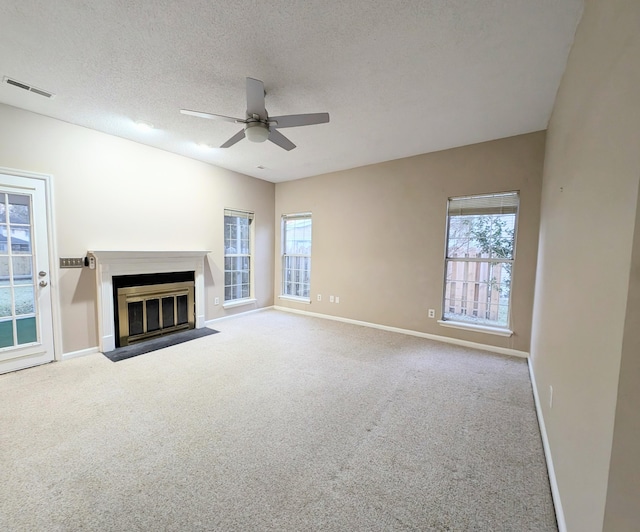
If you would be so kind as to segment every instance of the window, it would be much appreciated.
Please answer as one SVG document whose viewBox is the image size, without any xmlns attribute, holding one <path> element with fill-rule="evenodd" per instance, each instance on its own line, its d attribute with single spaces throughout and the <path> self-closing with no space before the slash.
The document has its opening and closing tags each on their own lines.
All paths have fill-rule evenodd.
<svg viewBox="0 0 640 532">
<path fill-rule="evenodd" d="M 287 215 L 282 216 L 282 296 L 306 299 L 310 299 L 310 276 L 311 256 L 312 222 L 310 213 Z"/>
<path fill-rule="evenodd" d="M 443 306 L 443 320 L 508 329 L 509 325 L 512 271 L 515 253 L 515 240 L 519 199 L 517 191 L 488 195 L 451 198 L 448 203 L 447 232 L 447 245 L 445 263 L 445 284 Z"/>
<path fill-rule="evenodd" d="M 250 298 L 252 291 L 251 283 L 252 245 L 252 225 L 254 213 L 230 210 L 224 210 L 224 240 L 225 252 L 224 256 L 225 274 L 224 302 L 230 302 Z"/>
</svg>

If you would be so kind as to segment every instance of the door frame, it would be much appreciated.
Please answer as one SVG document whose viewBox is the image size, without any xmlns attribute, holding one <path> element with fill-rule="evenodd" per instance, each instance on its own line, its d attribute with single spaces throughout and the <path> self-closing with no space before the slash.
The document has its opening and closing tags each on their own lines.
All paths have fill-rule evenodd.
<svg viewBox="0 0 640 532">
<path fill-rule="evenodd" d="M 53 340 L 54 351 L 53 356 L 53 361 L 61 361 L 62 357 L 60 307 L 58 286 L 59 270 L 56 260 L 57 254 L 57 249 L 55 235 L 57 234 L 54 227 L 53 204 L 53 175 L 0 166 L 0 174 L 3 174 L 42 181 L 44 185 L 47 228 L 49 271 L 49 282 L 51 298 L 51 309 Z"/>
</svg>

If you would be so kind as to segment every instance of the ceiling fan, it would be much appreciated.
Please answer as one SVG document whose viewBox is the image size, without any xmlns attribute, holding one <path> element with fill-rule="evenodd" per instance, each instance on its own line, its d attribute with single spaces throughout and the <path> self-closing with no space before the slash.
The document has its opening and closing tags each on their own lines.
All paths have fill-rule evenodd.
<svg viewBox="0 0 640 532">
<path fill-rule="evenodd" d="M 224 143 L 220 148 L 227 148 L 237 143 L 245 137 L 252 142 L 262 142 L 268 140 L 288 151 L 293 149 L 297 146 L 277 130 L 285 128 L 319 124 L 329 122 L 329 113 L 320 113 L 289 115 L 270 117 L 265 108 L 265 93 L 264 86 L 262 81 L 246 77 L 246 89 L 247 107 L 245 119 L 237 118 L 216 114 L 184 109 L 179 110 L 183 114 L 204 118 L 221 120 L 245 124 L 244 128 Z"/>
</svg>

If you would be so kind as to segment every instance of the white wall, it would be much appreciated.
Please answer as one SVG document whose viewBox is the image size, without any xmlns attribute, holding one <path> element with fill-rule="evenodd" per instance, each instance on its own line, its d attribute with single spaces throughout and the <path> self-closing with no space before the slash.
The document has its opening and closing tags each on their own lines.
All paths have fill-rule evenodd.
<svg viewBox="0 0 640 532">
<path fill-rule="evenodd" d="M 632 243 L 637 208 L 640 167 L 640 3 L 634 0 L 587 1 L 554 108 L 548 132 L 542 192 L 540 237 L 533 322 L 531 356 L 550 444 L 567 530 L 585 532 L 602 530 L 607 493 L 630 272 Z M 549 386 L 553 386 L 553 407 L 549 406 Z"/>
<path fill-rule="evenodd" d="M 205 310 L 206 319 L 224 316 L 223 306 L 213 306 L 214 296 L 223 299 L 223 208 L 245 209 L 255 212 L 255 294 L 258 301 L 252 308 L 273 305 L 274 194 L 275 188 L 273 184 L 133 142 L 0 104 L 0 166 L 53 175 L 56 250 L 60 257 L 82 257 L 89 250 L 210 250 L 205 270 L 207 300 Z M 95 303 L 96 291 L 93 270 L 63 269 L 51 280 L 59 285 L 63 349 L 65 353 L 94 347 L 98 344 Z"/>
</svg>

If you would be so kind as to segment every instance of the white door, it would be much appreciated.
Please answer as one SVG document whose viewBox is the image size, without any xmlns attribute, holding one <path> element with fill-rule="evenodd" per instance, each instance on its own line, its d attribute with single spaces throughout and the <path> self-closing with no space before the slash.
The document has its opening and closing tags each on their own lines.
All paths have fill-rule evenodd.
<svg viewBox="0 0 640 532">
<path fill-rule="evenodd" d="M 0 373 L 11 371 L 49 362 L 54 359 L 53 329 L 52 318 L 46 202 L 46 185 L 45 180 L 0 173 Z"/>
</svg>

